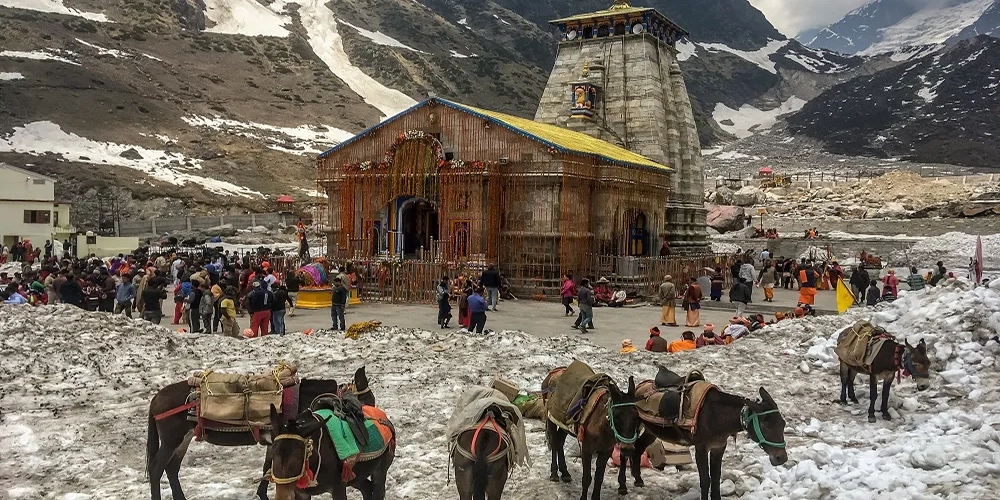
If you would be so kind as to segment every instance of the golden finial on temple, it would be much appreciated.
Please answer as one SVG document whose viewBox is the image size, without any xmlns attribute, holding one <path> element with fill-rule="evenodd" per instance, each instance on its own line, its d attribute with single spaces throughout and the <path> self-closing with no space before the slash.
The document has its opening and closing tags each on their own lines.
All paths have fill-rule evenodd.
<svg viewBox="0 0 1000 500">
<path fill-rule="evenodd" d="M 613 5 L 608 10 L 615 10 L 630 9 L 631 7 L 629 0 L 614 0 Z"/>
</svg>

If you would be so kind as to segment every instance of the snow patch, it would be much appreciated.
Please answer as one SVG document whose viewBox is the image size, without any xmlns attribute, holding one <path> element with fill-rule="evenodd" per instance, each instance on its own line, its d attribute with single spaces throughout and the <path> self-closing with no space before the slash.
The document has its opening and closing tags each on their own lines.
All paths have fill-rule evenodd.
<svg viewBox="0 0 1000 500">
<path fill-rule="evenodd" d="M 342 37 L 338 32 L 337 21 L 332 11 L 328 8 L 323 0 L 296 0 L 287 3 L 296 3 L 301 6 L 298 11 L 302 25 L 306 30 L 309 42 L 315 54 L 343 81 L 368 104 L 374 107 L 386 116 L 392 116 L 414 105 L 416 101 L 399 91 L 388 88 L 366 74 L 351 63 L 344 48 Z"/>
<path fill-rule="evenodd" d="M 215 130 L 230 131 L 240 136 L 260 140 L 265 143 L 268 148 L 294 154 L 317 154 L 350 138 L 355 134 L 325 125 L 318 127 L 303 125 L 295 127 L 282 127 L 252 122 L 243 122 L 219 117 L 197 116 L 190 116 L 181 118 L 190 125 L 209 128 Z"/>
<path fill-rule="evenodd" d="M 128 54 L 122 51 L 114 49 L 110 49 L 104 48 L 94 44 L 90 43 L 78 38 L 74 39 L 79 43 L 86 46 L 94 49 L 98 51 L 98 55 L 109 55 L 116 58 L 126 58 L 130 57 Z"/>
<path fill-rule="evenodd" d="M 23 74 L 15 72 L 0 72 L 0 81 L 8 81 L 24 79 Z"/>
<path fill-rule="evenodd" d="M 735 110 L 721 103 L 717 104 L 713 112 L 713 117 L 722 129 L 742 139 L 750 136 L 757 132 L 770 129 L 776 122 L 778 117 L 798 111 L 806 104 L 805 100 L 793 96 L 772 110 L 761 110 L 748 104 L 741 106 L 739 110 Z M 723 124 L 724 120 L 733 124 Z"/>
<path fill-rule="evenodd" d="M 766 46 L 755 51 L 745 51 L 732 48 L 724 44 L 718 43 L 703 43 L 699 45 L 703 48 L 710 51 L 719 51 L 728 52 L 746 60 L 773 74 L 777 74 L 775 62 L 770 59 L 770 56 L 774 54 L 783 47 L 789 43 L 789 40 L 769 40 Z"/>
<path fill-rule="evenodd" d="M 378 31 L 373 32 L 354 25 L 342 19 L 338 19 L 337 21 L 355 30 L 361 35 L 379 45 L 400 48 L 420 53 L 427 54 L 427 52 L 416 49 L 409 46 L 385 34 Z"/>
<path fill-rule="evenodd" d="M 233 195 L 247 198 L 262 197 L 261 193 L 227 182 L 209 178 L 191 173 L 202 169 L 200 160 L 190 159 L 181 154 L 149 149 L 138 146 L 96 141 L 63 131 L 59 125 L 49 121 L 38 121 L 15 127 L 13 133 L 0 137 L 0 152 L 13 152 L 39 156 L 49 154 L 57 155 L 64 160 L 99 165 L 123 167 L 139 171 L 156 180 L 179 186 L 192 184 L 219 195 Z M 121 154 L 133 149 L 142 159 L 124 158 Z"/>
<path fill-rule="evenodd" d="M 287 16 L 280 15 L 254 0 L 205 0 L 205 16 L 215 24 L 205 32 L 251 36 L 262 36 L 287 37 L 290 33 L 283 27 L 291 22 Z"/>
<path fill-rule="evenodd" d="M 37 51 L 19 51 L 5 50 L 0 53 L 0 57 L 6 57 L 39 60 L 51 60 L 79 66 L 81 64 L 51 52 L 43 50 Z"/>
<path fill-rule="evenodd" d="M 83 18 L 98 22 L 108 23 L 112 22 L 104 13 L 99 13 L 87 12 L 65 6 L 63 0 L 0 0 L 0 7 L 16 8 L 40 12 L 51 13 L 74 16 Z"/>
<path fill-rule="evenodd" d="M 885 52 L 893 52 L 908 46 L 918 46 L 944 43 L 980 18 L 987 9 L 994 4 L 994 0 L 972 0 L 956 5 L 937 8 L 925 8 L 894 25 L 880 31 L 882 39 L 858 54 L 861 55 L 872 55 Z"/>
<path fill-rule="evenodd" d="M 454 49 L 450 49 L 450 56 L 454 58 L 458 58 L 462 59 L 467 58 L 471 58 L 478 57 L 478 55 L 474 53 L 468 54 L 470 55 L 463 54 Z"/>
<path fill-rule="evenodd" d="M 675 46 L 678 52 L 677 55 L 677 60 L 682 62 L 686 61 L 692 57 L 696 57 L 697 45 L 685 38 L 679 41 Z"/>
<path fill-rule="evenodd" d="M 897 62 L 903 62 L 918 59 L 935 53 L 945 47 L 944 43 L 943 44 L 930 45 L 917 47 L 903 47 L 891 53 L 890 60 Z"/>
<path fill-rule="evenodd" d="M 163 60 L 150 54 L 142 53 L 141 55 L 146 58 L 156 61 L 161 62 L 163 62 Z"/>
</svg>

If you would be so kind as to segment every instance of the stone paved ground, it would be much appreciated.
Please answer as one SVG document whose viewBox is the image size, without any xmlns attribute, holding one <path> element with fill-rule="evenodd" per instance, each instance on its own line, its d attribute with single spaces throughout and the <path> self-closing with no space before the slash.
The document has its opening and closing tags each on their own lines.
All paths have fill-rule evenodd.
<svg viewBox="0 0 1000 500">
<path fill-rule="evenodd" d="M 529 300 L 501 301 L 499 311 L 488 313 L 487 328 L 498 330 L 519 330 L 542 337 L 565 335 L 583 336 L 571 326 L 576 317 L 564 317 L 562 305 L 554 302 L 540 302 Z M 640 349 L 648 338 L 649 328 L 659 324 L 660 310 L 659 306 L 639 306 L 622 308 L 595 308 L 595 329 L 586 334 L 587 338 L 600 345 L 615 349 L 619 348 L 622 339 L 631 338 Z M 436 329 L 437 306 L 425 305 L 363 304 L 349 307 L 346 316 L 348 324 L 369 320 L 379 320 L 384 324 L 411 328 Z M 289 332 L 310 329 L 325 329 L 331 327 L 330 310 L 299 310 L 285 322 Z M 773 310 L 794 310 L 797 292 L 777 289 L 774 303 L 751 304 L 749 312 L 764 312 L 769 319 L 773 317 Z M 733 315 L 734 310 L 727 301 L 705 305 L 701 315 L 701 324 L 712 323 L 717 325 L 717 332 Z M 817 300 L 817 309 L 835 310 L 835 299 L 833 291 L 820 291 Z M 664 337 L 670 340 L 680 339 L 684 327 L 660 327 Z M 763 291 L 754 288 L 754 299 L 763 300 Z M 684 311 L 677 307 L 678 320 L 683 325 Z M 239 318 L 241 328 L 248 327 L 249 318 Z M 702 328 L 691 328 L 698 333 Z M 457 315 L 457 307 L 452 312 Z"/>
</svg>

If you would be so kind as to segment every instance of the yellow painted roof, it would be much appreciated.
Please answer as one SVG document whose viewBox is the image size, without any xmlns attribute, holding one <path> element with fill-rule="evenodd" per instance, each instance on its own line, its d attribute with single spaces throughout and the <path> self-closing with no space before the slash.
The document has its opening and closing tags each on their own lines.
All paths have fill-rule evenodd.
<svg viewBox="0 0 1000 500">
<path fill-rule="evenodd" d="M 542 123 L 515 116 L 465 105 L 438 98 L 441 103 L 482 117 L 507 128 L 512 131 L 566 152 L 595 157 L 608 163 L 653 168 L 669 171 L 673 168 L 658 163 L 644 156 L 621 147 L 576 131 L 554 125 Z"/>
<path fill-rule="evenodd" d="M 638 14 L 653 10 L 653 8 L 633 7 L 630 6 L 625 8 L 611 8 L 583 14 L 576 15 L 565 18 L 550 21 L 550 24 L 563 23 L 578 21 L 600 17 L 627 16 L 633 14 Z"/>
</svg>

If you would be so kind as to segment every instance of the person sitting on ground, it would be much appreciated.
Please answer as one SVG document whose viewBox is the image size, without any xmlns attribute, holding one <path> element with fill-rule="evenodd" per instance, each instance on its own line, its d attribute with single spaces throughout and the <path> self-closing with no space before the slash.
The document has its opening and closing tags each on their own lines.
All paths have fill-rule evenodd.
<svg viewBox="0 0 1000 500">
<path fill-rule="evenodd" d="M 675 341 L 670 343 L 667 348 L 667 352 L 673 353 L 695 349 L 697 345 L 694 332 L 689 330 L 682 333 L 682 340 Z"/>
<path fill-rule="evenodd" d="M 892 302 L 896 300 L 896 295 L 892 287 L 885 285 L 883 288 L 882 295 L 880 301 L 885 302 Z"/>
<path fill-rule="evenodd" d="M 867 306 L 872 307 L 881 301 L 881 294 L 878 288 L 878 280 L 871 280 L 868 289 L 865 294 L 866 298 L 866 302 Z"/>
<path fill-rule="evenodd" d="M 634 345 L 632 339 L 624 339 L 621 344 L 622 346 L 620 350 L 620 354 L 627 354 L 638 351 Z"/>
<path fill-rule="evenodd" d="M 596 302 L 596 306 L 608 305 L 614 300 L 614 295 L 609 282 L 605 277 L 601 277 L 596 283 L 593 292 Z"/>
<path fill-rule="evenodd" d="M 627 301 L 627 294 L 624 290 L 620 290 L 613 293 L 612 300 L 608 304 L 609 307 L 624 307 Z"/>
<path fill-rule="evenodd" d="M 649 338 L 645 346 L 645 350 L 652 352 L 667 352 L 668 346 L 668 342 L 662 338 L 659 328 L 654 326 L 650 329 Z"/>
<path fill-rule="evenodd" d="M 714 325 L 710 323 L 706 324 L 703 332 L 696 341 L 696 346 L 699 348 L 711 345 L 724 345 L 724 341 L 714 330 Z"/>
<path fill-rule="evenodd" d="M 748 328 L 750 332 L 753 332 L 759 330 L 768 325 L 763 315 L 758 313 L 752 316 L 749 320 L 750 324 Z"/>
<path fill-rule="evenodd" d="M 749 333 L 750 331 L 747 324 L 749 322 L 743 318 L 735 317 L 730 319 L 729 323 L 723 332 L 723 338 L 730 338 L 733 340 L 738 340 Z"/>
<path fill-rule="evenodd" d="M 911 291 L 916 291 L 923 290 L 926 285 L 924 278 L 920 275 L 918 271 L 915 267 L 910 267 L 910 275 L 906 279 L 906 283 Z"/>
</svg>

